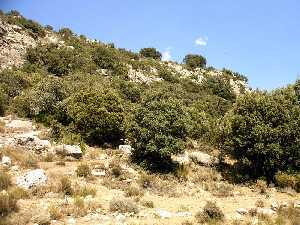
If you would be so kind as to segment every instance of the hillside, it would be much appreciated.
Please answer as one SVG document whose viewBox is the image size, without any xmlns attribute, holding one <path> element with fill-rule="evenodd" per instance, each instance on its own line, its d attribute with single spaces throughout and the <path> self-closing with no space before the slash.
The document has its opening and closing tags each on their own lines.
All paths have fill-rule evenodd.
<svg viewBox="0 0 300 225">
<path fill-rule="evenodd" d="M 201 55 L 187 54 L 182 63 L 161 60 L 161 53 L 154 48 L 142 48 L 139 53 L 117 47 L 112 43 L 105 43 L 75 34 L 67 27 L 55 32 L 50 25 L 44 27 L 36 22 L 25 18 L 16 11 L 0 14 L 0 116 L 0 208 L 0 225 L 47 224 L 55 225 L 66 224 L 182 224 L 281 224 L 298 225 L 300 220 L 300 161 L 300 94 L 300 82 L 269 92 L 249 89 L 246 76 L 226 69 L 219 70 L 206 66 L 206 59 Z"/>
</svg>

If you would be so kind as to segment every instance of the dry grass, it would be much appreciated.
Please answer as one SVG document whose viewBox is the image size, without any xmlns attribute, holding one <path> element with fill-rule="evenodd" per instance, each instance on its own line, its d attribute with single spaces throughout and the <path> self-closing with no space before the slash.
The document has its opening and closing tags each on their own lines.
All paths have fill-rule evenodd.
<svg viewBox="0 0 300 225">
<path fill-rule="evenodd" d="M 260 199 L 256 201 L 255 204 L 256 207 L 263 208 L 265 205 L 264 201 Z"/>
<path fill-rule="evenodd" d="M 64 161 L 60 160 L 61 161 L 57 161 L 55 164 L 59 166 L 65 166 L 66 164 Z"/>
<path fill-rule="evenodd" d="M 53 162 L 55 158 L 55 154 L 51 153 L 48 153 L 44 156 L 43 161 L 48 162 Z"/>
<path fill-rule="evenodd" d="M 87 186 L 79 187 L 81 186 L 77 186 L 74 188 L 74 192 L 73 195 L 76 196 L 84 197 L 89 196 L 95 197 L 97 192 L 96 188 L 94 187 Z"/>
<path fill-rule="evenodd" d="M 19 165 L 23 168 L 38 168 L 38 163 L 37 156 L 30 152 L 22 149 L 20 148 L 11 148 L 7 147 L 2 150 L 2 154 L 4 154 L 12 159 L 12 161 Z"/>
<path fill-rule="evenodd" d="M 5 133 L 6 129 L 5 128 L 5 122 L 1 121 L 0 122 L 0 133 Z"/>
<path fill-rule="evenodd" d="M 49 208 L 50 218 L 53 220 L 58 220 L 62 218 L 63 216 L 63 214 L 60 206 L 52 205 L 50 205 Z"/>
<path fill-rule="evenodd" d="M 9 192 L 3 191 L 1 192 L 0 193 L 0 219 L 1 217 L 1 216 L 5 216 L 12 212 L 17 210 L 17 203 L 18 199 L 15 197 L 13 192 Z"/>
<path fill-rule="evenodd" d="M 266 181 L 262 180 L 257 180 L 256 185 L 255 183 L 255 187 L 259 192 L 261 194 L 266 194 L 267 192 L 267 187 L 268 189 Z"/>
<path fill-rule="evenodd" d="M 196 219 L 198 223 L 208 223 L 214 221 L 221 221 L 224 219 L 224 215 L 220 208 L 214 202 L 208 201 L 204 207 L 202 211 L 198 212 L 195 216 Z"/>
<path fill-rule="evenodd" d="M 143 190 L 138 187 L 139 186 L 133 185 L 128 186 L 125 190 L 125 193 L 127 197 L 142 197 L 144 194 Z"/>
<path fill-rule="evenodd" d="M 10 175 L 5 172 L 0 171 L 0 191 L 8 189 L 12 184 Z"/>
<path fill-rule="evenodd" d="M 84 164 L 86 163 L 82 163 L 77 167 L 76 172 L 78 177 L 85 177 L 85 178 L 91 175 L 91 170 L 89 166 L 90 165 Z"/>
<path fill-rule="evenodd" d="M 67 177 L 62 177 L 60 180 L 60 182 L 58 188 L 58 192 L 61 192 L 65 194 L 66 195 L 72 195 L 74 191 L 73 190 L 71 180 Z"/>
<path fill-rule="evenodd" d="M 142 206 L 149 208 L 154 208 L 154 202 L 150 200 L 143 200 L 140 202 Z"/>
</svg>

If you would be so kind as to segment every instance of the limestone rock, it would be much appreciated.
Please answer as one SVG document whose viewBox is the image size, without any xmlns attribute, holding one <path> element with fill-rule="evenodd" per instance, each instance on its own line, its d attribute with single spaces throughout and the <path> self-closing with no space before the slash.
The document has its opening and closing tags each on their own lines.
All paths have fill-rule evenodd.
<svg viewBox="0 0 300 225">
<path fill-rule="evenodd" d="M 296 208 L 300 209 L 300 200 L 296 201 L 294 203 L 294 208 Z"/>
<path fill-rule="evenodd" d="M 17 177 L 16 180 L 16 184 L 21 187 L 27 189 L 29 189 L 33 187 L 41 185 L 46 184 L 47 180 L 47 177 L 43 169 L 37 169 L 36 170 L 32 170 L 26 173 L 22 176 Z"/>
<path fill-rule="evenodd" d="M 177 156 L 172 156 L 172 159 L 173 161 L 183 165 L 187 165 L 190 164 L 190 158 L 187 152 L 182 153 L 184 154 L 175 155 Z"/>
<path fill-rule="evenodd" d="M 71 145 L 61 144 L 63 145 L 58 145 L 54 147 L 54 152 L 56 152 L 58 154 L 62 154 L 67 156 L 71 156 L 75 158 L 79 158 L 82 157 L 82 153 L 83 154 L 81 150 L 80 146 L 76 145 Z"/>
<path fill-rule="evenodd" d="M 220 161 L 217 158 L 205 153 L 201 152 L 191 152 L 189 155 L 190 159 L 195 162 L 201 164 L 205 165 L 206 166 L 210 166 L 218 163 Z"/>
<path fill-rule="evenodd" d="M 132 148 L 130 145 L 119 145 L 119 150 L 126 154 L 131 154 Z"/>
</svg>

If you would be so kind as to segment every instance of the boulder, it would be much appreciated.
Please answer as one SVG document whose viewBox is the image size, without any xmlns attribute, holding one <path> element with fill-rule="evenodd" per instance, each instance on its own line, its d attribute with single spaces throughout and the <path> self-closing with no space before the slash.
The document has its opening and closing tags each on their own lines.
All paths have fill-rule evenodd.
<svg viewBox="0 0 300 225">
<path fill-rule="evenodd" d="M 76 145 L 71 145 L 61 144 L 63 145 L 58 145 L 54 147 L 54 152 L 58 154 L 61 154 L 67 156 L 71 156 L 75 158 L 79 158 L 82 157 L 82 153 L 83 154 L 81 149 L 80 146 Z"/>
<path fill-rule="evenodd" d="M 201 165 L 209 166 L 219 163 L 219 160 L 217 158 L 205 153 L 201 152 L 191 152 L 189 155 L 190 159 L 196 163 L 203 164 Z"/>
<path fill-rule="evenodd" d="M 17 177 L 16 180 L 16 184 L 21 187 L 27 189 L 29 189 L 33 187 L 46 184 L 47 180 L 47 177 L 43 169 L 36 169 L 36 170 L 32 170 L 26 173 L 22 176 Z"/>
<path fill-rule="evenodd" d="M 15 145 L 25 146 L 26 147 L 34 150 L 39 152 L 45 150 L 50 149 L 51 147 L 51 143 L 47 140 L 42 140 L 37 137 L 38 133 L 39 132 L 31 131 L 33 132 L 29 132 L 21 134 L 16 135 L 13 142 L 14 142 Z"/>
<path fill-rule="evenodd" d="M 2 165 L 9 167 L 10 167 L 12 163 L 11 164 L 11 159 L 7 156 L 3 156 L 2 158 L 2 162 L 1 160 Z"/>
<path fill-rule="evenodd" d="M 131 154 L 132 148 L 130 145 L 119 145 L 119 150 L 126 154 Z"/>
</svg>

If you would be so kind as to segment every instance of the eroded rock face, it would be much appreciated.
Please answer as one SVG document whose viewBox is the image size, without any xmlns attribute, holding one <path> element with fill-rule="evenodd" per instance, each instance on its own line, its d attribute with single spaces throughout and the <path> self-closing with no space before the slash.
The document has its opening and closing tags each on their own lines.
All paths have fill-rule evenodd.
<svg viewBox="0 0 300 225">
<path fill-rule="evenodd" d="M 21 187 L 27 189 L 29 189 L 33 187 L 42 185 L 46 184 L 47 180 L 47 177 L 43 169 L 37 169 L 36 170 L 32 170 L 26 173 L 22 176 L 17 177 L 16 180 L 16 184 Z"/>
</svg>

